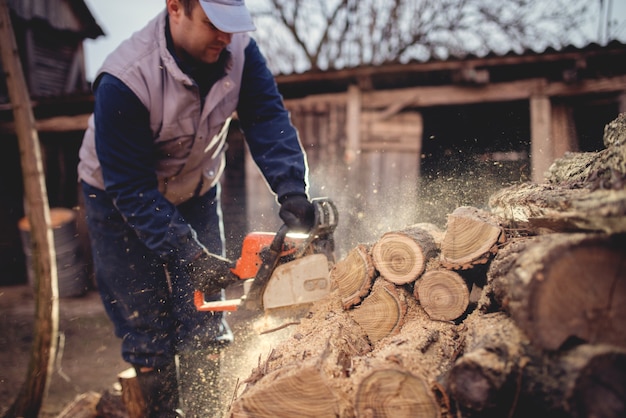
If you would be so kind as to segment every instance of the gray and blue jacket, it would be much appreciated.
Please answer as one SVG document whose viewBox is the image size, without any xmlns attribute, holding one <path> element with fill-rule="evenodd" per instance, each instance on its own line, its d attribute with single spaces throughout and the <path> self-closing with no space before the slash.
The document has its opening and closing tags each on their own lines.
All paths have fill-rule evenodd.
<svg viewBox="0 0 626 418">
<path fill-rule="evenodd" d="M 78 175 L 82 181 L 106 191 L 126 222 L 133 227 L 145 244 L 166 260 L 187 259 L 202 249 L 192 237 L 193 233 L 177 211 L 176 206 L 204 194 L 218 183 L 225 166 L 225 149 L 229 123 L 236 112 L 252 156 L 278 199 L 288 194 L 307 194 L 307 170 L 306 159 L 296 131 L 292 125 L 273 78 L 255 42 L 246 34 L 233 34 L 231 43 L 216 64 L 189 67 L 175 57 L 169 31 L 167 15 L 164 11 L 110 54 L 97 74 L 94 84 L 95 107 L 79 153 Z"/>
</svg>

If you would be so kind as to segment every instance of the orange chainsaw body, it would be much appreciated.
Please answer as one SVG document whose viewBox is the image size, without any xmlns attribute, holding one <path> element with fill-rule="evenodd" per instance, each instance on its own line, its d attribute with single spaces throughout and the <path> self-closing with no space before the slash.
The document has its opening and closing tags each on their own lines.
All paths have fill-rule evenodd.
<svg viewBox="0 0 626 418">
<path fill-rule="evenodd" d="M 328 272 L 329 264 L 334 262 L 334 244 L 333 233 L 338 223 L 338 212 L 333 202 L 327 198 L 316 198 L 311 201 L 314 208 L 314 225 L 307 234 L 289 233 L 287 225 L 282 225 L 276 233 L 266 232 L 252 232 L 245 237 L 242 244 L 240 256 L 231 268 L 232 275 L 241 280 L 245 280 L 243 284 L 244 296 L 238 299 L 211 301 L 206 301 L 203 292 L 195 290 L 194 303 L 198 311 L 236 311 L 241 304 L 245 309 L 270 309 L 307 303 L 324 297 L 328 292 Z"/>
<path fill-rule="evenodd" d="M 230 270 L 235 275 L 242 280 L 255 278 L 262 264 L 261 252 L 269 248 L 276 234 L 272 232 L 253 232 L 246 235 L 243 241 L 242 245 L 240 258 L 236 261 L 235 267 Z M 203 308 L 206 304 L 204 297 L 204 293 L 200 291 L 194 291 L 194 303 L 197 309 L 203 311 L 233 311 L 237 310 L 237 306 L 227 302 L 223 304 L 215 301 L 210 308 Z M 281 258 L 294 254 L 296 250 L 296 246 L 305 239 L 287 235 L 283 243 L 283 248 L 280 254 Z"/>
</svg>

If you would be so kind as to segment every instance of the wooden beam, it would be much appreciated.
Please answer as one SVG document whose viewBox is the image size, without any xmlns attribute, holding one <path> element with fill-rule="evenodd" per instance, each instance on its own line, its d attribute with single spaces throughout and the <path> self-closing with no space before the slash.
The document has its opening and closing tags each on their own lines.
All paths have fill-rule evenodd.
<svg viewBox="0 0 626 418">
<path fill-rule="evenodd" d="M 626 92 L 626 76 L 617 76 L 583 81 L 575 83 L 551 82 L 544 79 L 533 79 L 503 83 L 493 83 L 482 86 L 459 86 L 455 85 L 422 87 L 388 90 L 382 90 L 362 93 L 362 99 L 363 107 L 367 109 L 377 109 L 390 108 L 400 102 L 405 106 L 420 107 L 425 107 L 468 104 L 490 102 L 504 102 L 522 100 L 529 100 L 532 95 L 541 94 L 551 97 L 561 97 L 576 96 L 599 93 L 615 93 Z M 330 103 L 345 103 L 347 99 L 347 93 L 313 95 L 300 99 L 285 100 L 286 105 L 313 103 L 319 100 L 323 100 Z"/>
<path fill-rule="evenodd" d="M 532 172 L 531 174 L 532 180 L 539 183 L 544 181 L 544 175 L 554 160 L 554 148 L 551 136 L 551 107 L 550 98 L 544 95 L 531 96 L 530 103 L 531 133 L 531 154 Z"/>
<path fill-rule="evenodd" d="M 355 161 L 357 154 L 360 150 L 360 127 L 362 104 L 361 96 L 362 94 L 358 86 L 353 85 L 348 88 L 347 102 L 346 104 L 347 108 L 346 133 L 347 142 L 346 140 L 345 161 L 348 163 Z"/>
<path fill-rule="evenodd" d="M 526 64 L 540 64 L 561 62 L 565 63 L 570 62 L 575 63 L 587 61 L 591 58 L 600 57 L 612 57 L 616 60 L 623 59 L 625 49 L 622 45 L 615 48 L 605 48 L 587 51 L 583 50 L 568 52 L 556 51 L 552 53 L 540 53 L 521 55 L 514 55 L 468 58 L 461 60 L 452 59 L 443 61 L 417 62 L 413 63 L 392 65 L 388 64 L 381 66 L 368 66 L 320 72 L 310 72 L 297 74 L 279 75 L 276 78 L 278 85 L 285 85 L 319 81 L 356 80 L 360 77 L 405 73 L 426 73 L 438 71 L 454 71 L 466 67 L 481 69 L 489 69 L 489 67 L 516 66 Z"/>
<path fill-rule="evenodd" d="M 41 133 L 59 132 L 78 131 L 83 131 L 87 129 L 88 121 L 90 114 L 80 114 L 82 115 L 50 117 L 52 118 L 36 120 L 35 125 L 36 130 Z M 16 132 L 15 123 L 11 121 L 12 122 L 0 122 L 0 133 L 5 134 L 13 134 Z"/>
</svg>

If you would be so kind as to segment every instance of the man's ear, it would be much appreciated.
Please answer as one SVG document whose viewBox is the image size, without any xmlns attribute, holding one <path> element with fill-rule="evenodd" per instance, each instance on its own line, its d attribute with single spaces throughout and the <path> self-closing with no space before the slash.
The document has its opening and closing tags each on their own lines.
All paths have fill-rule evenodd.
<svg viewBox="0 0 626 418">
<path fill-rule="evenodd" d="M 166 6 L 168 13 L 170 17 L 175 19 L 179 17 L 180 15 L 184 13 L 184 11 L 183 7 L 180 3 L 179 0 L 166 0 Z"/>
</svg>

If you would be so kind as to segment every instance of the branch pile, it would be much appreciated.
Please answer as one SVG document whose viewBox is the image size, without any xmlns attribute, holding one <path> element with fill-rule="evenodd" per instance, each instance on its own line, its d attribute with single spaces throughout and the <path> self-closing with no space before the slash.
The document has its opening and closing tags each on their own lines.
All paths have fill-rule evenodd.
<svg viewBox="0 0 626 418">
<path fill-rule="evenodd" d="M 375 243 L 358 245 L 330 270 L 335 289 L 330 298 L 314 305 L 292 334 L 262 360 L 236 395 L 229 412 L 229 417 L 525 417 L 530 416 L 577 417 L 626 417 L 626 293 L 626 113 L 605 128 L 605 149 L 596 153 L 571 153 L 553 164 L 545 184 L 522 184 L 503 189 L 490 198 L 490 211 L 462 206 L 450 214 L 444 231 L 431 224 L 419 224 L 385 234 Z"/>
</svg>

